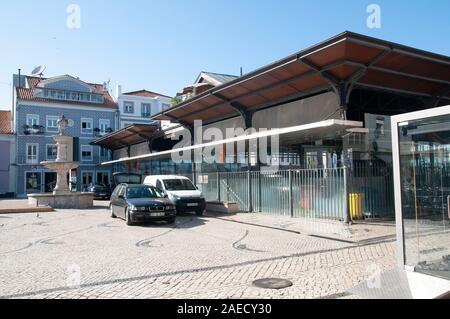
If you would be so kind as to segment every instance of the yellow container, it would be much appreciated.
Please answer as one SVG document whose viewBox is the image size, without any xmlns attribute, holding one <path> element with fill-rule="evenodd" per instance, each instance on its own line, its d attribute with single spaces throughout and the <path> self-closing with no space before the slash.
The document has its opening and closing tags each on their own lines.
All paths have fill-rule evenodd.
<svg viewBox="0 0 450 319">
<path fill-rule="evenodd" d="M 351 220 L 362 220 L 363 218 L 363 202 L 364 194 L 360 193 L 350 193 L 349 196 L 349 204 L 350 216 Z"/>
</svg>

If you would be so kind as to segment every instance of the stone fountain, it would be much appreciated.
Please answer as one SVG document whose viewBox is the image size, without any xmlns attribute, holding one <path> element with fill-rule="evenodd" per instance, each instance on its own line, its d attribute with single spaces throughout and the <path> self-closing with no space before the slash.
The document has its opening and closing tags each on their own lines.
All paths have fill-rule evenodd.
<svg viewBox="0 0 450 319">
<path fill-rule="evenodd" d="M 68 179 L 68 173 L 70 170 L 78 168 L 80 164 L 72 161 L 73 157 L 73 138 L 69 136 L 65 136 L 64 133 L 68 125 L 68 120 L 62 115 L 58 121 L 58 135 L 53 136 L 53 138 L 57 143 L 57 159 L 54 161 L 44 161 L 40 164 L 56 172 L 57 176 L 56 185 L 52 193 L 48 193 L 32 194 L 28 195 L 28 200 L 30 204 L 37 206 L 49 206 L 53 208 L 66 209 L 84 209 L 93 207 L 93 193 L 87 193 L 71 192 L 69 188 Z"/>
</svg>

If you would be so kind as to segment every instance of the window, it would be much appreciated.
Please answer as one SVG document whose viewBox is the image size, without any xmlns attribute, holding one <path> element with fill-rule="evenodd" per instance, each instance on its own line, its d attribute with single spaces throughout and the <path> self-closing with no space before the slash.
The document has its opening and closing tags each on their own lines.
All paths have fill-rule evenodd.
<svg viewBox="0 0 450 319">
<path fill-rule="evenodd" d="M 92 126 L 93 120 L 92 119 L 82 118 L 81 121 L 81 133 L 84 134 L 89 134 L 93 132 L 93 130 Z"/>
<path fill-rule="evenodd" d="M 41 180 L 42 176 L 41 172 L 26 172 L 25 177 L 25 186 L 26 192 L 27 194 L 34 193 L 40 193 L 41 191 Z"/>
<path fill-rule="evenodd" d="M 127 189 L 123 186 L 121 186 L 118 191 L 118 196 L 123 196 L 125 195 L 125 191 Z"/>
<path fill-rule="evenodd" d="M 99 152 L 101 160 L 109 160 L 110 158 L 110 154 L 108 150 L 104 148 L 100 147 L 100 151 Z"/>
<path fill-rule="evenodd" d="M 35 143 L 29 143 L 31 144 L 26 144 L 26 162 L 29 164 L 37 164 L 38 162 L 38 151 L 39 145 Z"/>
<path fill-rule="evenodd" d="M 56 116 L 47 116 L 46 119 L 46 127 L 47 131 L 52 132 L 57 132 L 58 130 L 58 126 L 57 121 L 58 123 L 58 117 Z"/>
<path fill-rule="evenodd" d="M 142 103 L 141 106 L 142 113 L 142 117 L 143 117 L 147 118 L 151 116 L 151 104 L 149 103 Z"/>
<path fill-rule="evenodd" d="M 110 184 L 110 179 L 109 172 L 105 171 L 106 172 L 98 171 L 97 170 L 96 177 L 96 182 L 101 184 L 108 185 Z"/>
<path fill-rule="evenodd" d="M 99 123 L 100 134 L 104 135 L 104 134 L 108 133 L 108 129 L 110 128 L 110 121 L 106 119 L 101 119 L 100 118 Z"/>
<path fill-rule="evenodd" d="M 378 138 L 383 135 L 385 134 L 385 123 L 384 118 L 377 118 L 376 122 L 376 126 L 375 131 L 374 133 L 376 138 Z"/>
<path fill-rule="evenodd" d="M 30 128 L 31 127 L 35 125 L 39 125 L 39 115 L 31 114 L 27 114 L 26 117 L 26 126 L 27 124 Z"/>
<path fill-rule="evenodd" d="M 134 104 L 133 102 L 129 102 L 125 101 L 124 104 L 124 113 L 131 114 L 135 113 L 134 112 Z"/>
<path fill-rule="evenodd" d="M 82 161 L 92 161 L 93 152 L 92 151 L 92 146 L 90 145 L 82 145 L 81 148 L 81 157 Z"/>
<path fill-rule="evenodd" d="M 58 146 L 54 145 L 47 144 L 46 147 L 46 159 L 49 160 L 56 160 L 57 158 L 57 147 Z"/>
<path fill-rule="evenodd" d="M 158 179 L 156 183 L 156 188 L 161 191 L 164 191 L 164 189 L 162 185 L 161 180 Z"/>
</svg>

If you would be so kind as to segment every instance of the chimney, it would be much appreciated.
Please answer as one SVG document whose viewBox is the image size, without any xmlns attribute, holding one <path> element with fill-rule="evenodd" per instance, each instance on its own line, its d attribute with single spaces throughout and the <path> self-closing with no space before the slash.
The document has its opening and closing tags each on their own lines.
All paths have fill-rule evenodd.
<svg viewBox="0 0 450 319">
<path fill-rule="evenodd" d="M 122 88 L 120 84 L 117 84 L 116 87 L 116 94 L 115 98 L 116 96 L 116 101 L 117 101 L 119 97 L 122 93 Z"/>
</svg>

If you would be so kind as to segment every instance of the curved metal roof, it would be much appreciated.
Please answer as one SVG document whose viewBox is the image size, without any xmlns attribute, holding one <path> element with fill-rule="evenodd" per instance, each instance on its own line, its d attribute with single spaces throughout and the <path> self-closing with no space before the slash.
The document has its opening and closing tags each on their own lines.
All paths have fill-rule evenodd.
<svg viewBox="0 0 450 319">
<path fill-rule="evenodd" d="M 141 143 L 150 140 L 159 129 L 158 125 L 144 124 L 133 124 L 122 129 L 107 135 L 99 138 L 91 142 L 90 144 L 100 146 L 107 149 L 114 150 L 121 149 L 121 148 Z"/>
<path fill-rule="evenodd" d="M 175 121 L 185 125 L 192 125 L 195 120 L 202 120 L 209 123 L 241 114 L 246 111 L 253 111 L 280 103 L 284 100 L 293 99 L 333 89 L 340 85 L 347 85 L 380 89 L 441 99 L 450 100 L 450 57 L 437 54 L 350 32 L 345 32 L 330 39 L 224 84 L 216 87 L 155 115 L 153 119 Z"/>
</svg>

